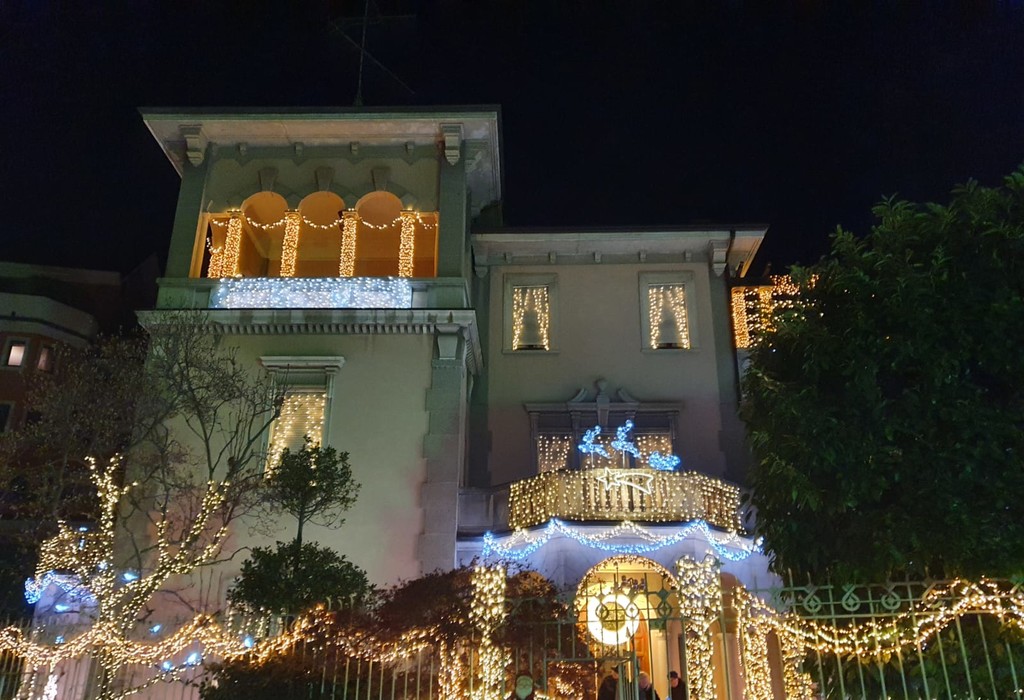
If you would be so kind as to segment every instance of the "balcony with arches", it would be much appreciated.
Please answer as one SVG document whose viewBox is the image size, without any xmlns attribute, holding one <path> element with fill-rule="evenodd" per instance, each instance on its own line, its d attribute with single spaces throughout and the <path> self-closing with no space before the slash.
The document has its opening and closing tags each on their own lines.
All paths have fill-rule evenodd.
<svg viewBox="0 0 1024 700">
<path fill-rule="evenodd" d="M 251 195 L 238 209 L 204 215 L 197 238 L 190 280 L 163 280 L 160 306 L 226 309 L 332 308 L 353 309 L 465 307 L 462 280 L 438 279 L 438 212 L 421 212 L 405 208 L 398 197 L 386 191 L 371 192 L 350 206 L 336 193 L 322 190 L 304 197 L 294 209 L 280 194 L 268 191 Z"/>
</svg>

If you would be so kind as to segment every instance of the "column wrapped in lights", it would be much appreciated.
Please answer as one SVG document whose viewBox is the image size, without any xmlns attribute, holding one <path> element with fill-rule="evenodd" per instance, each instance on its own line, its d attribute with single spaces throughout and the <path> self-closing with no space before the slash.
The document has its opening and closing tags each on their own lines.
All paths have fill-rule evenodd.
<svg viewBox="0 0 1024 700">
<path fill-rule="evenodd" d="M 240 213 L 234 213 L 229 221 L 226 240 L 220 272 L 220 277 L 235 277 L 239 275 L 239 265 L 242 231 L 242 219 Z"/>
<path fill-rule="evenodd" d="M 219 279 L 223 277 L 223 259 L 224 255 L 222 246 L 215 246 L 211 244 L 208 247 L 210 254 L 209 263 L 207 273 L 208 278 L 215 279 Z"/>
<path fill-rule="evenodd" d="M 399 250 L 399 277 L 412 277 L 414 270 L 414 261 L 415 227 L 418 217 L 417 212 L 407 211 L 403 211 L 400 216 L 401 218 L 401 228 Z"/>
<path fill-rule="evenodd" d="M 699 562 L 684 556 L 677 563 L 680 609 L 686 642 L 687 683 L 689 687 L 688 697 L 692 700 L 716 700 L 717 694 L 713 668 L 713 645 L 711 625 L 722 617 L 722 592 L 717 562 L 709 557 Z"/>
<path fill-rule="evenodd" d="M 513 329 L 512 350 L 537 349 L 550 350 L 550 300 L 547 286 L 521 286 L 513 288 Z M 536 323 L 535 337 L 529 337 L 524 331 L 528 317 Z"/>
<path fill-rule="evenodd" d="M 302 215 L 297 211 L 288 211 L 285 216 L 285 230 L 282 245 L 280 277 L 294 277 L 296 270 L 300 230 L 302 222 Z"/>
<path fill-rule="evenodd" d="M 685 299 L 685 286 L 680 284 L 667 284 L 648 286 L 649 319 L 650 323 L 650 348 L 655 349 L 662 347 L 672 347 L 689 348 L 690 344 Z M 662 323 L 666 312 L 670 315 L 675 336 L 672 342 L 666 343 L 662 333 Z"/>
<path fill-rule="evenodd" d="M 354 210 L 345 210 L 342 217 L 342 232 L 339 265 L 339 275 L 343 277 L 352 277 L 355 273 L 356 251 L 356 242 L 359 223 L 359 214 Z"/>
<path fill-rule="evenodd" d="M 478 652 L 480 667 L 480 680 L 482 688 L 481 700 L 501 700 L 505 697 L 504 686 L 504 670 L 510 656 L 506 650 L 494 643 L 493 634 L 504 621 L 507 614 L 505 606 L 506 586 L 506 573 L 503 567 L 481 565 L 474 568 L 472 575 L 472 601 L 470 611 L 470 620 L 479 634 Z"/>
</svg>

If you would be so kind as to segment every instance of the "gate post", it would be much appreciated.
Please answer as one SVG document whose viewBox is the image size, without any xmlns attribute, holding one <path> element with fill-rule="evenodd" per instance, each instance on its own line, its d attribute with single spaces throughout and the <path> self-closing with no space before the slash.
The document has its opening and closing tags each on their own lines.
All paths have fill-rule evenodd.
<svg viewBox="0 0 1024 700">
<path fill-rule="evenodd" d="M 504 567 L 481 565 L 475 567 L 472 576 L 472 605 L 470 611 L 470 618 L 475 627 L 479 637 L 478 655 L 480 667 L 481 691 L 481 700 L 501 700 L 505 697 L 504 686 L 504 667 L 506 663 L 506 651 L 494 644 L 493 633 L 504 621 L 507 614 L 505 606 L 506 594 L 506 575 Z"/>
<path fill-rule="evenodd" d="M 683 618 L 684 640 L 686 651 L 687 680 L 690 700 L 717 700 L 717 690 L 714 675 L 714 645 L 710 626 L 722 616 L 722 592 L 717 560 L 710 556 L 699 562 L 688 556 L 683 556 L 676 564 L 678 574 L 680 609 Z M 726 675 L 726 693 L 729 694 L 729 683 Z"/>
</svg>

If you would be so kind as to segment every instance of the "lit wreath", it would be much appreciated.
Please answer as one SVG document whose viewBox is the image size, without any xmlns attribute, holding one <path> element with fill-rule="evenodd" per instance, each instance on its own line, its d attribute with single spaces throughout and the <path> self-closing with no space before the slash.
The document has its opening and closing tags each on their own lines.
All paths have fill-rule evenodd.
<svg viewBox="0 0 1024 700">
<path fill-rule="evenodd" d="M 637 607 L 625 594 L 608 594 L 601 598 L 594 596 L 589 596 L 587 606 L 587 626 L 591 635 L 604 645 L 618 646 L 623 644 L 633 637 L 639 626 L 639 611 Z M 613 603 L 623 610 L 625 619 L 622 625 L 615 629 L 607 629 L 598 612 L 599 606 L 605 606 L 608 610 Z"/>
</svg>

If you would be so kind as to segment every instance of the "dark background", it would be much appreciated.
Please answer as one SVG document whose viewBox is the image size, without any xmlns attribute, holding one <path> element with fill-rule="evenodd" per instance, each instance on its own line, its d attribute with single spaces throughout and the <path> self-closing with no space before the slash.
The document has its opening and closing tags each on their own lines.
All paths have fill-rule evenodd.
<svg viewBox="0 0 1024 700">
<path fill-rule="evenodd" d="M 365 48 L 402 82 L 366 59 L 362 96 L 367 106 L 500 104 L 503 113 L 505 216 L 509 226 L 575 226 L 763 222 L 771 225 L 757 268 L 770 261 L 777 272 L 794 261 L 811 262 L 821 255 L 836 224 L 864 233 L 871 225 L 870 207 L 884 195 L 943 201 L 953 185 L 972 177 L 993 185 L 1024 160 L 1024 2 L 796 2 L 778 1 L 636 2 L 492 0 L 370 0 Z M 138 116 L 139 106 L 351 106 L 355 99 L 364 1 L 226 2 L 10 2 L 0 0 L 0 236 L 5 260 L 128 271 L 151 253 L 165 254 L 179 180 Z"/>
</svg>

